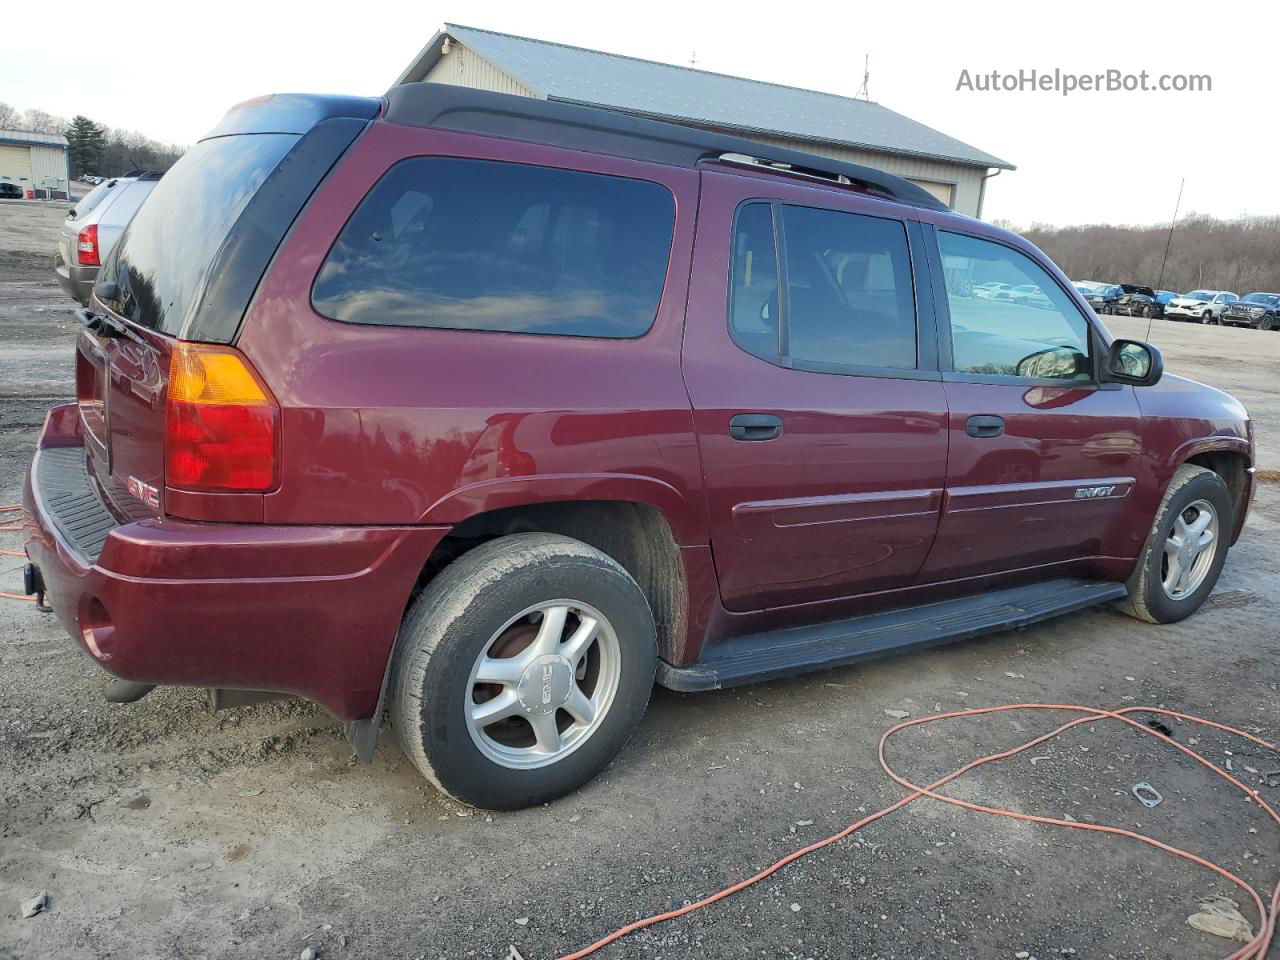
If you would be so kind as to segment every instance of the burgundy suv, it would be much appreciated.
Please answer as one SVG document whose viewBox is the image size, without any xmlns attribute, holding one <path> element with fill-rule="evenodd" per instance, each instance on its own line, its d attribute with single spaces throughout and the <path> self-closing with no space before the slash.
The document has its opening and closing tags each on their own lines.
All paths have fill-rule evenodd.
<svg viewBox="0 0 1280 960">
<path fill-rule="evenodd" d="M 605 111 L 429 84 L 408 84 L 377 99 L 277 96 L 239 105 L 163 178 L 103 266 L 76 350 L 77 402 L 50 411 L 28 476 L 28 583 L 97 662 L 140 695 L 156 683 L 208 686 L 223 705 L 266 691 L 311 697 L 344 722 L 357 753 L 367 759 L 388 710 L 407 755 L 440 788 L 466 803 L 508 809 L 552 799 L 590 779 L 617 753 L 641 718 L 653 684 L 698 691 L 850 663 L 1015 626 L 1108 600 L 1155 624 L 1189 616 L 1212 589 L 1252 497 L 1253 431 L 1244 407 L 1225 393 L 1167 374 L 1154 347 L 1112 338 L 1062 273 L 1022 238 L 950 211 L 917 185 L 873 169 Z M 980 296 L 991 284 L 1034 285 L 1044 295 L 1022 303 Z"/>
</svg>

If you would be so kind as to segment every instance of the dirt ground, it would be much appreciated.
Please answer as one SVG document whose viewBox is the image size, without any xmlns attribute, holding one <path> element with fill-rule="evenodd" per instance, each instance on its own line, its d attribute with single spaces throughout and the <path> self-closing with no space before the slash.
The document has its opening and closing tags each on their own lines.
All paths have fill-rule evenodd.
<svg viewBox="0 0 1280 960">
<path fill-rule="evenodd" d="M 896 710 L 919 716 L 941 710 L 1030 701 L 1120 707 L 1146 703 L 1189 711 L 1280 739 L 1280 486 L 1265 485 L 1207 609 L 1184 623 L 1157 629 L 1104 608 L 906 658 L 718 693 L 683 695 L 658 690 L 638 735 L 603 777 L 557 804 L 518 813 L 487 814 L 458 807 L 425 784 L 385 731 L 373 765 L 354 765 L 336 722 L 306 702 L 282 701 L 210 715 L 198 690 L 164 689 L 131 706 L 104 703 L 105 677 L 47 617 L 27 603 L 0 602 L 0 958 L 296 958 L 308 946 L 325 958 L 507 958 L 549 960 L 634 919 L 701 897 L 902 796 L 876 762 L 876 741 Z M 1215 875 L 1125 839 L 982 816 L 924 800 L 794 865 L 729 900 L 606 947 L 601 958 L 765 957 L 774 958 L 1216 958 L 1239 946 L 1189 928 L 1186 919 L 1204 894 L 1241 895 Z M 1258 809 L 1212 774 L 1131 730 L 1081 728 L 1028 754 L 984 768 L 951 787 L 953 795 L 1011 808 L 1142 830 L 1214 860 L 1267 892 L 1280 876 L 1280 834 Z M 0 502 L 14 502 L 44 408 L 71 396 L 74 320 L 52 277 L 52 233 L 62 213 L 54 205 L 0 204 Z M 1155 321 L 1151 338 L 1165 350 L 1168 369 L 1228 388 L 1248 404 L 1257 422 L 1264 468 L 1280 469 L 1280 335 Z M 922 781 L 1056 724 L 1058 715 L 1003 714 L 904 732 L 889 753 L 904 774 Z M 1173 723 L 1174 735 L 1254 784 L 1280 760 L 1225 736 Z M 1148 811 L 1128 791 L 1139 780 L 1158 787 L 1165 802 Z M 0 590 L 19 590 L 20 560 L 0 560 Z M 50 911 L 21 920 L 18 905 L 44 890 Z M 1116 319 L 1117 333 L 1142 336 L 1147 322 Z"/>
</svg>

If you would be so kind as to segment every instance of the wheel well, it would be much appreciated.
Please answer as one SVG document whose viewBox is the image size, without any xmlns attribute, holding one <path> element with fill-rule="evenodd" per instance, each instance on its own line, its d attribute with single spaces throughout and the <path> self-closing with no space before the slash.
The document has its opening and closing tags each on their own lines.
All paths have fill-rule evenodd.
<svg viewBox="0 0 1280 960">
<path fill-rule="evenodd" d="M 1197 454 L 1188 458 L 1187 463 L 1201 466 L 1218 474 L 1223 479 L 1231 493 L 1237 516 L 1246 487 L 1249 462 L 1245 455 L 1229 451 L 1218 451 Z"/>
<path fill-rule="evenodd" d="M 632 575 L 647 598 L 655 620 L 659 655 L 670 661 L 677 657 L 687 632 L 687 589 L 679 547 L 665 518 L 656 508 L 640 503 L 616 501 L 569 501 L 510 507 L 474 515 L 456 525 L 432 552 L 414 589 L 415 597 L 444 567 L 468 551 L 495 538 L 525 532 L 556 533 L 582 541 L 611 557 Z"/>
</svg>

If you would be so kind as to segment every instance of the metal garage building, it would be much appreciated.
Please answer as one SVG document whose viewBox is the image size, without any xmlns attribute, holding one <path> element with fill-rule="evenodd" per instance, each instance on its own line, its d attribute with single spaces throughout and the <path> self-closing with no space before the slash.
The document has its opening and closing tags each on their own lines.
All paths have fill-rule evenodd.
<svg viewBox="0 0 1280 960">
<path fill-rule="evenodd" d="M 544 99 L 592 105 L 726 133 L 874 167 L 911 179 L 962 213 L 980 217 L 987 180 L 1001 170 L 1014 170 L 1014 165 L 872 102 L 446 23 L 395 82 L 428 80 Z"/>
<path fill-rule="evenodd" d="M 0 180 L 16 183 L 24 192 L 33 191 L 36 197 L 66 198 L 69 171 L 67 139 L 62 135 L 16 130 L 0 130 Z"/>
</svg>

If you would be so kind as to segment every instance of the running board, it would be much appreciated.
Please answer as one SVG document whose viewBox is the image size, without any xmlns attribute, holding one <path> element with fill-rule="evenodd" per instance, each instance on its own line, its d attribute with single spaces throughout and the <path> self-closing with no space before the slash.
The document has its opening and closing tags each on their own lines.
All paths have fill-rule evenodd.
<svg viewBox="0 0 1280 960">
<path fill-rule="evenodd" d="M 1057 579 L 1051 581 L 804 627 L 793 627 L 733 638 L 710 648 L 699 662 L 677 667 L 660 660 L 656 681 L 664 687 L 687 692 L 710 690 L 831 668 L 1023 626 L 1093 605 L 1126 597 L 1128 591 L 1123 583 L 1080 579 Z"/>
</svg>

